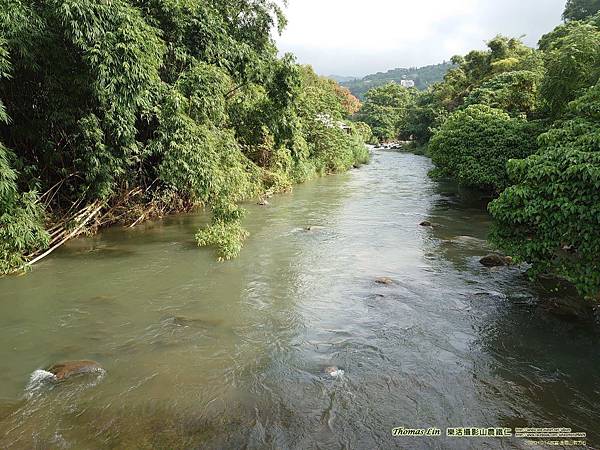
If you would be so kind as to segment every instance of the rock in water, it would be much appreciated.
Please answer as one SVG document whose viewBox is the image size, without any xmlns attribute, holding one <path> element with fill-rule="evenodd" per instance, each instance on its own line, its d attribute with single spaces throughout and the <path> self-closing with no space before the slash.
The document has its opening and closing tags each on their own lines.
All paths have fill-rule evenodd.
<svg viewBox="0 0 600 450">
<path fill-rule="evenodd" d="M 89 360 L 82 360 L 80 361 L 72 361 L 56 364 L 48 368 L 47 371 L 51 373 L 56 377 L 56 381 L 62 381 L 76 375 L 91 373 L 103 372 L 104 370 L 97 362 Z"/>
<path fill-rule="evenodd" d="M 481 264 L 487 267 L 498 267 L 507 266 L 511 264 L 512 258 L 496 254 L 490 254 L 479 260 Z"/>
<path fill-rule="evenodd" d="M 376 283 L 384 285 L 390 285 L 394 284 L 394 280 L 388 277 L 380 277 L 375 280 Z"/>
<path fill-rule="evenodd" d="M 578 297 L 555 297 L 557 298 L 544 299 L 540 306 L 549 313 L 567 320 L 584 321 L 592 321 L 594 318 L 594 313 L 593 303 L 582 299 Z"/>
<path fill-rule="evenodd" d="M 207 319 L 191 318 L 180 316 L 172 316 L 174 317 L 169 317 L 162 322 L 172 324 L 179 327 L 195 327 L 211 328 L 221 326 L 224 324 L 224 321 L 220 319 Z"/>
<path fill-rule="evenodd" d="M 341 377 L 344 373 L 344 371 L 335 366 L 331 366 L 324 369 L 325 373 L 333 378 Z"/>
<path fill-rule="evenodd" d="M 432 223 L 429 221 L 424 221 L 420 223 L 420 226 L 425 227 L 432 227 Z"/>
<path fill-rule="evenodd" d="M 326 228 L 323 226 L 315 225 L 311 225 L 304 228 L 304 231 L 310 232 L 311 231 L 318 231 L 323 230 Z"/>
</svg>

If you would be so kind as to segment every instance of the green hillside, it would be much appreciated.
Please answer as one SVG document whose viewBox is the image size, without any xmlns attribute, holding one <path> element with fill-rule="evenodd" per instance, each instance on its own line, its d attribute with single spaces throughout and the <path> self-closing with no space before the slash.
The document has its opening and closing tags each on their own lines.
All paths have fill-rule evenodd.
<svg viewBox="0 0 600 450">
<path fill-rule="evenodd" d="M 350 89 L 353 94 L 362 100 L 365 94 L 369 89 L 383 85 L 392 82 L 399 82 L 402 80 L 414 80 L 416 88 L 423 90 L 434 83 L 442 81 L 445 74 L 452 66 L 452 62 L 444 62 L 440 64 L 426 66 L 419 68 L 398 68 L 387 71 L 365 76 L 364 78 L 352 81 L 341 83 L 344 86 Z"/>
</svg>

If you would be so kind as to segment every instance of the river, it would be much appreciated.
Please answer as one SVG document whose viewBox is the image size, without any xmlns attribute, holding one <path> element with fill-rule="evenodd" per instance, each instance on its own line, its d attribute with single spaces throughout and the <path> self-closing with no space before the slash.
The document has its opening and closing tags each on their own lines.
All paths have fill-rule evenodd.
<svg viewBox="0 0 600 450">
<path fill-rule="evenodd" d="M 128 229 L 111 228 L 93 237 L 74 240 L 23 276 L 0 279 L 0 357 L 3 379 L 0 388 L 0 448 L 288 448 L 292 449 L 457 448 L 526 448 L 525 441 L 514 438 L 445 438 L 446 427 L 568 427 L 588 433 L 588 444 L 600 447 L 600 336 L 594 324 L 564 320 L 537 306 L 541 295 L 518 268 L 486 269 L 477 260 L 489 250 L 485 241 L 491 221 L 479 201 L 457 198 L 455 186 L 435 182 L 426 177 L 432 163 L 425 157 L 377 150 L 371 164 L 345 174 L 326 177 L 296 187 L 292 193 L 272 197 L 269 206 L 248 205 L 249 213 L 244 223 L 251 234 L 238 260 L 219 264 L 212 250 L 196 248 L 192 235 L 207 219 L 205 214 L 178 216 Z M 60 384 L 28 383 L 34 371 L 63 360 L 96 359 L 107 373 L 75 378 Z M 443 437 L 392 437 L 392 427 L 439 427 Z M 324 369 L 334 365 L 341 371 L 333 378 Z M 438 224 L 432 229 L 417 225 L 425 219 Z M 377 277 L 390 277 L 394 284 L 377 284 Z"/>
</svg>

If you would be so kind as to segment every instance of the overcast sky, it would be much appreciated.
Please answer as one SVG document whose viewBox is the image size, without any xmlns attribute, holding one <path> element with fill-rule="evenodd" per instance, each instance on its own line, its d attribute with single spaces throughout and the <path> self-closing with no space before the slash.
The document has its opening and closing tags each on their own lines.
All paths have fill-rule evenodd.
<svg viewBox="0 0 600 450">
<path fill-rule="evenodd" d="M 475 48 L 484 48 L 484 42 L 499 33 L 516 37 L 525 35 L 524 40 L 528 45 L 535 46 L 539 38 L 559 23 L 566 0 L 324 0 L 290 0 L 287 9 L 288 27 L 277 40 L 281 52 L 293 52 L 302 64 L 311 64 L 318 73 L 325 75 L 361 76 L 398 67 L 422 66 L 441 62 L 456 54 L 464 54 Z"/>
</svg>

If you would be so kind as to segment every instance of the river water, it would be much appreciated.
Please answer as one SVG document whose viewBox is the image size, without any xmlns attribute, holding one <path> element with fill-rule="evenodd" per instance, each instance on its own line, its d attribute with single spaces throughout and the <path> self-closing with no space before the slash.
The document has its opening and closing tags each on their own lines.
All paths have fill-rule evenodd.
<svg viewBox="0 0 600 450">
<path fill-rule="evenodd" d="M 29 275 L 0 279 L 0 359 L 3 378 L 0 387 L 0 448 L 288 448 L 293 449 L 458 448 L 533 448 L 521 438 L 445 438 L 446 427 L 568 427 L 588 433 L 588 445 L 600 446 L 600 337 L 594 324 L 566 320 L 537 307 L 541 295 L 517 268 L 493 270 L 482 267 L 477 260 L 489 251 L 485 241 L 491 221 L 479 201 L 455 197 L 455 187 L 428 180 L 429 159 L 416 155 L 377 151 L 370 166 L 296 186 L 293 192 L 272 198 L 268 207 L 250 205 L 245 225 L 252 234 L 238 260 L 218 263 L 211 249 L 198 249 L 192 240 L 195 230 L 208 220 L 205 214 L 180 216 L 130 229 L 112 228 L 94 237 L 73 241 L 37 266 Z M 74 378 L 62 383 L 28 383 L 33 372 L 58 361 L 96 359 L 107 372 Z M 443 437 L 393 438 L 392 427 L 439 427 Z M 424 219 L 438 224 L 432 229 L 417 226 Z M 341 370 L 335 378 L 324 370 L 333 365 Z M 377 277 L 390 277 L 394 284 L 377 284 Z"/>
</svg>

